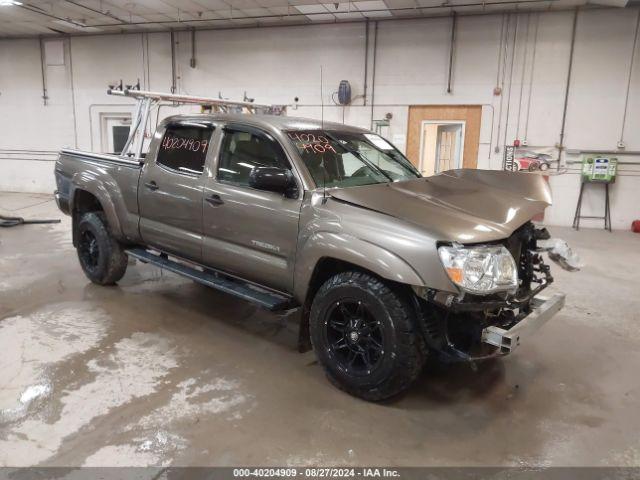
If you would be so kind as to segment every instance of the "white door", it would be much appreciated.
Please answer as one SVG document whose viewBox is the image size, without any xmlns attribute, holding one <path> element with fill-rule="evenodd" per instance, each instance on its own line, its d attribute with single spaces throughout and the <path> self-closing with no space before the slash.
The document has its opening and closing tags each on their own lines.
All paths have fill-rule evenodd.
<svg viewBox="0 0 640 480">
<path fill-rule="evenodd" d="M 453 169 L 461 168 L 462 124 L 446 124 L 444 125 L 439 125 L 437 133 L 438 136 L 436 162 L 436 173 Z"/>
<path fill-rule="evenodd" d="M 115 114 L 113 115 L 103 116 L 102 129 L 102 148 L 104 153 L 121 153 L 125 145 L 129 135 L 131 124 L 131 118 L 130 114 Z"/>
<path fill-rule="evenodd" d="M 464 140 L 464 122 L 454 122 L 424 121 L 422 127 L 420 157 L 420 169 L 424 176 L 428 176 L 448 170 L 462 168 L 462 164 Z"/>
</svg>

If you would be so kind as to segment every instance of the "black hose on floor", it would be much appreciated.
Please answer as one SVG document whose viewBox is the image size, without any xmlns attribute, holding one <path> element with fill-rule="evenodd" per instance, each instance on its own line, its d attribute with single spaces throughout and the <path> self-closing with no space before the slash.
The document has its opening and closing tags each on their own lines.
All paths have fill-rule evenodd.
<svg viewBox="0 0 640 480">
<path fill-rule="evenodd" d="M 62 221 L 59 219 L 25 219 L 21 217 L 9 217 L 0 215 L 0 227 L 11 227 L 19 225 L 32 224 L 48 224 L 59 223 Z"/>
</svg>

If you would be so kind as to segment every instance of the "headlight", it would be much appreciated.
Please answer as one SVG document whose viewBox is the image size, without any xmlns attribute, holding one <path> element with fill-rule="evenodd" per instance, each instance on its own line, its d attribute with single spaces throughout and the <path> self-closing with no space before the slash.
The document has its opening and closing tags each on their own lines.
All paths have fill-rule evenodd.
<svg viewBox="0 0 640 480">
<path fill-rule="evenodd" d="M 450 279 L 465 291 L 478 294 L 485 294 L 500 291 L 516 291 L 518 284 L 518 277 L 516 264 L 510 252 L 503 246 L 478 246 L 466 247 L 460 245 L 442 246 L 437 249 L 442 263 L 445 268 Z"/>
</svg>

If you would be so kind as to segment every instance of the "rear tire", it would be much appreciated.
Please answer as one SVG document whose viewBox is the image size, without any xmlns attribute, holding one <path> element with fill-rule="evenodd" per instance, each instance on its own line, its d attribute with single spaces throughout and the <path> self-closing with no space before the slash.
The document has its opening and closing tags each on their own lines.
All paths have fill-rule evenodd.
<svg viewBox="0 0 640 480">
<path fill-rule="evenodd" d="M 82 215 L 78 223 L 77 238 L 77 251 L 80 264 L 86 276 L 94 283 L 101 285 L 112 285 L 123 277 L 126 271 L 128 259 L 121 246 L 110 234 L 107 228 L 105 216 L 102 212 L 89 212 Z"/>
<path fill-rule="evenodd" d="M 320 288 L 313 301 L 310 317 L 310 331 L 313 348 L 328 378 L 334 385 L 350 394 L 369 401 L 381 401 L 395 396 L 406 390 L 419 375 L 426 359 L 426 350 L 416 326 L 416 312 L 406 295 L 373 276 L 360 272 L 350 271 L 335 275 Z"/>
</svg>

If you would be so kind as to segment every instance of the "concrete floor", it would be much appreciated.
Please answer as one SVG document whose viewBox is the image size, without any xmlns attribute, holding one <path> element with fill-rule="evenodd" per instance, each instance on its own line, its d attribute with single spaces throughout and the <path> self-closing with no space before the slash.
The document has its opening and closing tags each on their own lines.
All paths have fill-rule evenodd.
<svg viewBox="0 0 640 480">
<path fill-rule="evenodd" d="M 551 228 L 552 234 L 567 239 L 581 255 L 587 267 L 573 275 L 555 267 L 556 287 L 568 293 L 566 308 L 513 356 L 472 369 L 467 366 L 430 366 L 407 396 L 386 405 L 364 403 L 331 387 L 311 354 L 297 354 L 295 325 L 252 306 L 150 266 L 135 264 L 116 288 L 91 285 L 81 271 L 71 242 L 68 216 L 58 225 L 32 225 L 0 230 L 0 465 L 305 465 L 314 464 L 419 466 L 474 465 L 640 465 L 640 382 L 640 234 Z M 0 193 L 0 210 L 28 217 L 61 217 L 50 196 Z"/>
</svg>

